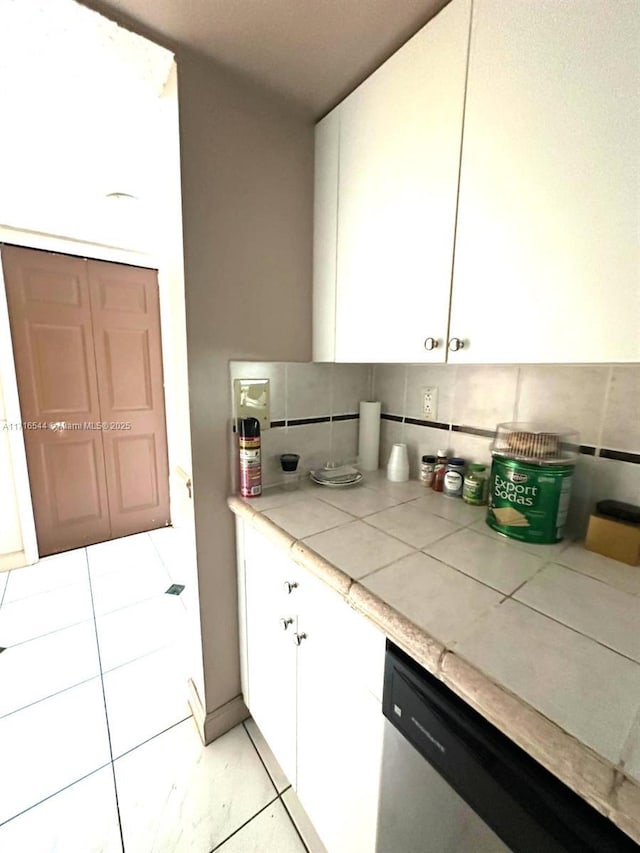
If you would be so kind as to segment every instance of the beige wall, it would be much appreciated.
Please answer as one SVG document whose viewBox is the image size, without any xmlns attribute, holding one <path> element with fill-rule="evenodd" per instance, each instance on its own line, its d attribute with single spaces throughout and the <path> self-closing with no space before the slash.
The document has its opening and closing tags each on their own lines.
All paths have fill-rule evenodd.
<svg viewBox="0 0 640 853">
<path fill-rule="evenodd" d="M 311 298 L 313 127 L 281 101 L 195 55 L 177 52 L 178 69 L 187 337 L 194 492 L 204 670 L 204 703 L 209 714 L 240 694 L 233 518 L 225 505 L 230 487 L 228 374 L 230 359 L 309 360 L 311 353 Z"/>
</svg>

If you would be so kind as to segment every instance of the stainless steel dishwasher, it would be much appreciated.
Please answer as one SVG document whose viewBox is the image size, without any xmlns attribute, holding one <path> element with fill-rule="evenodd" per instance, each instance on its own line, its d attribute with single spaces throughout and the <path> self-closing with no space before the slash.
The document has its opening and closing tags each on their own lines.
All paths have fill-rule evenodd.
<svg viewBox="0 0 640 853">
<path fill-rule="evenodd" d="M 639 846 L 482 717 L 444 685 L 388 641 L 386 654 L 383 711 L 386 716 L 377 848 L 378 853 L 592 853 L 625 853 L 640 850 Z"/>
</svg>

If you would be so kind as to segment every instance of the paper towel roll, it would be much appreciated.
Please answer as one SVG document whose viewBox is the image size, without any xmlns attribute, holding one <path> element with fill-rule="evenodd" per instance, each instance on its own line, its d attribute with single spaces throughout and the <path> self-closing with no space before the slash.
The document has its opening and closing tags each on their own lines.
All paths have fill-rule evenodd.
<svg viewBox="0 0 640 853">
<path fill-rule="evenodd" d="M 378 469 L 379 463 L 380 425 L 381 403 L 375 402 L 361 401 L 360 405 L 358 457 L 359 455 L 359 468 L 364 471 L 374 471 Z"/>
</svg>

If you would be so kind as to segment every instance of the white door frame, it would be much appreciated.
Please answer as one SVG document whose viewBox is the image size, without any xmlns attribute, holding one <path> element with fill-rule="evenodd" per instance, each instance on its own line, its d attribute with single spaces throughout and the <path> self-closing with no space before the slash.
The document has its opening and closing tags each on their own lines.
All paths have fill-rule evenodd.
<svg viewBox="0 0 640 853">
<path fill-rule="evenodd" d="M 158 269 L 159 288 L 162 295 L 162 271 L 158 258 L 153 254 L 97 243 L 78 240 L 72 238 L 16 228 L 0 224 L 0 242 L 30 248 L 149 268 Z M 24 558 L 16 560 L 18 564 L 29 565 L 38 561 L 39 557 L 24 439 L 20 429 L 9 429 L 10 456 L 15 480 L 15 486 L 22 537 Z M 6 422 L 17 424 L 22 423 L 14 358 L 12 348 L 8 309 L 3 271 L 0 262 L 0 383 L 4 393 Z M 163 334 L 163 366 L 166 357 Z M 169 476 L 170 500 L 171 505 L 171 477 Z M 23 556 L 18 552 L 17 558 Z"/>
</svg>

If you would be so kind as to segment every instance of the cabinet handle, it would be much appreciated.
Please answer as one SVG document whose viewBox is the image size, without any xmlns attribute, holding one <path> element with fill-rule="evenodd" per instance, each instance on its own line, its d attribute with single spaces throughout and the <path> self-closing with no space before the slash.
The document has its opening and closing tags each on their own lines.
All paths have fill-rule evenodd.
<svg viewBox="0 0 640 853">
<path fill-rule="evenodd" d="M 450 351 L 455 352 L 463 349 L 465 345 L 464 340 L 456 337 L 452 337 L 449 341 L 449 345 L 448 346 Z"/>
<path fill-rule="evenodd" d="M 284 583 L 284 587 L 287 594 L 291 594 L 295 588 L 296 589 L 298 587 L 298 583 L 294 581 L 294 582 L 285 581 Z"/>
<path fill-rule="evenodd" d="M 439 340 L 435 338 L 431 337 L 427 337 L 424 342 L 424 346 L 425 350 L 430 351 L 434 350 L 434 349 L 438 348 L 439 344 Z"/>
<path fill-rule="evenodd" d="M 289 626 L 294 622 L 293 618 L 289 617 L 282 617 L 278 620 L 282 630 L 287 631 Z"/>
<path fill-rule="evenodd" d="M 307 637 L 306 633 L 296 633 L 293 635 L 293 639 L 296 646 L 300 646 L 303 640 L 307 638 Z"/>
</svg>

